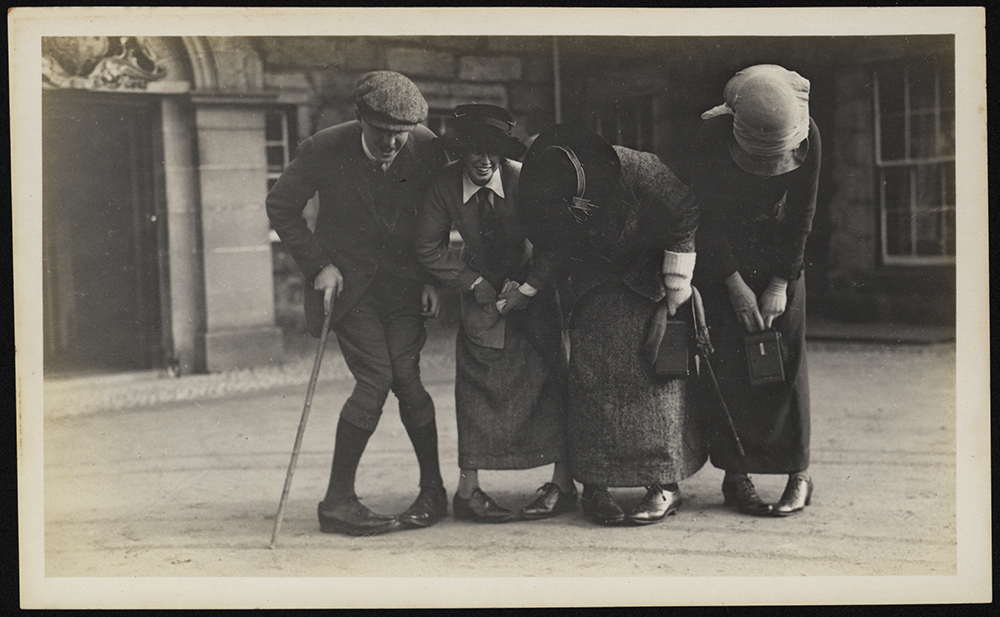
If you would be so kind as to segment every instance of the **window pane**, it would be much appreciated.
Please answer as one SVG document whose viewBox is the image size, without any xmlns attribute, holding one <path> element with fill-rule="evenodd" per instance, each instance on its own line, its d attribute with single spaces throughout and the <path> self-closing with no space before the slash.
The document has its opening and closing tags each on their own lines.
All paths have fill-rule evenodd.
<svg viewBox="0 0 1000 617">
<path fill-rule="evenodd" d="M 933 111 L 937 103 L 936 96 L 936 71 L 930 63 L 924 62 L 912 63 L 908 68 L 909 103 L 911 112 Z"/>
<path fill-rule="evenodd" d="M 910 121 L 910 158 L 931 158 L 938 155 L 937 133 L 935 124 L 936 118 L 934 112 L 925 112 L 911 116 Z"/>
<path fill-rule="evenodd" d="M 265 139 L 268 141 L 282 141 L 284 138 L 283 126 L 284 120 L 284 114 L 279 111 L 272 110 L 266 112 L 265 133 Z"/>
<path fill-rule="evenodd" d="M 901 160 L 905 158 L 905 149 L 904 133 L 905 127 L 903 115 L 884 115 L 881 120 L 881 158 L 886 161 L 897 160 Z"/>
<path fill-rule="evenodd" d="M 948 256 L 956 256 L 955 212 L 953 209 L 949 209 L 943 212 L 943 224 L 945 228 L 944 243 L 944 254 Z"/>
<path fill-rule="evenodd" d="M 956 204 L 955 181 L 955 162 L 950 162 L 941 164 L 943 172 L 942 181 L 942 191 L 944 204 L 954 208 Z"/>
<path fill-rule="evenodd" d="M 275 184 L 277 180 L 277 178 L 269 178 L 267 181 L 267 190 L 270 191 L 273 187 Z"/>
<path fill-rule="evenodd" d="M 890 168 L 883 170 L 883 187 L 884 201 L 883 205 L 886 215 L 886 250 L 889 255 L 907 255 L 911 254 L 910 203 L 910 177 L 908 168 Z"/>
<path fill-rule="evenodd" d="M 285 162 L 285 150 L 284 146 L 267 146 L 266 150 L 267 156 L 268 172 L 279 172 L 283 171 Z"/>
<path fill-rule="evenodd" d="M 899 68 L 886 68 L 885 70 L 879 71 L 877 76 L 878 80 L 879 112 L 884 115 L 889 114 L 902 114 L 904 111 L 904 102 L 903 71 Z"/>
</svg>

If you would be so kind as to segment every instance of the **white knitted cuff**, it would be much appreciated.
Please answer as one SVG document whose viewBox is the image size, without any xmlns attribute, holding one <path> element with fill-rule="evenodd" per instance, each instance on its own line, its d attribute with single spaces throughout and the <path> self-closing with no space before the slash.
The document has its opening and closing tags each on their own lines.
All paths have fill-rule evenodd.
<svg viewBox="0 0 1000 617">
<path fill-rule="evenodd" d="M 696 259 L 696 253 L 677 253 L 670 251 L 664 251 L 664 259 L 662 269 L 664 284 L 668 289 L 682 289 L 689 285 L 692 277 Z"/>
</svg>

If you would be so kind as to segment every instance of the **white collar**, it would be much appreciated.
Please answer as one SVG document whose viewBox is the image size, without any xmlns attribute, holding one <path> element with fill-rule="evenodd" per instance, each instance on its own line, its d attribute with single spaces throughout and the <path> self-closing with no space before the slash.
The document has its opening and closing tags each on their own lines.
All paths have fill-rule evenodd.
<svg viewBox="0 0 1000 617">
<path fill-rule="evenodd" d="M 364 138 L 362 132 L 361 138 L 361 142 L 364 153 L 369 160 L 375 163 L 379 162 L 375 157 L 370 151 Z M 393 156 L 393 158 L 388 162 L 381 165 L 383 171 L 387 171 L 394 161 L 399 152 L 398 150 Z"/>
<path fill-rule="evenodd" d="M 501 166 L 498 166 L 492 177 L 483 187 L 490 189 L 501 198 L 505 198 L 504 190 L 501 177 Z M 462 174 L 463 188 L 463 199 L 462 203 L 467 203 L 477 192 L 482 187 L 472 182 L 465 171 L 463 170 Z"/>
</svg>

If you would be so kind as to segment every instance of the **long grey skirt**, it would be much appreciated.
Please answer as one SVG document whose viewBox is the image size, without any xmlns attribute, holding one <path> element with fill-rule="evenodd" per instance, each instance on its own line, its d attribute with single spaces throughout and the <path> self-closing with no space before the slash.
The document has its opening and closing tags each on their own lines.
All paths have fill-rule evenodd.
<svg viewBox="0 0 1000 617">
<path fill-rule="evenodd" d="M 575 306 L 570 331 L 568 422 L 571 462 L 575 479 L 583 483 L 623 487 L 675 483 L 697 472 L 707 460 L 707 443 L 697 410 L 692 403 L 694 396 L 687 380 L 667 380 L 655 377 L 652 366 L 639 355 L 656 305 L 615 280 L 602 285 L 584 296 Z"/>
<path fill-rule="evenodd" d="M 566 460 L 565 389 L 555 365 L 560 361 L 560 324 L 558 311 L 554 303 L 538 317 L 523 309 L 507 317 L 503 349 L 484 348 L 472 342 L 460 326 L 456 342 L 456 408 L 458 433 L 459 467 L 466 469 L 527 469 Z"/>
</svg>

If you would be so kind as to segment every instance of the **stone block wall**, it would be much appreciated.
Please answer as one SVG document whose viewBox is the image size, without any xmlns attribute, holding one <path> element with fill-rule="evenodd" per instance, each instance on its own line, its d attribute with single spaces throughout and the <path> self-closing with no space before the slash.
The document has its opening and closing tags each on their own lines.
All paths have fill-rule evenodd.
<svg viewBox="0 0 1000 617">
<path fill-rule="evenodd" d="M 299 137 L 303 138 L 321 129 L 353 118 L 352 91 L 358 77 L 371 70 L 394 70 L 407 75 L 420 87 L 434 114 L 446 112 L 458 104 L 473 102 L 491 103 L 507 107 L 518 121 L 514 132 L 523 140 L 554 121 L 552 86 L 552 51 L 549 37 L 442 36 L 438 37 L 271 37 L 252 40 L 264 64 L 265 81 L 269 90 L 297 94 L 307 110 L 305 122 L 299 122 Z"/>
</svg>

